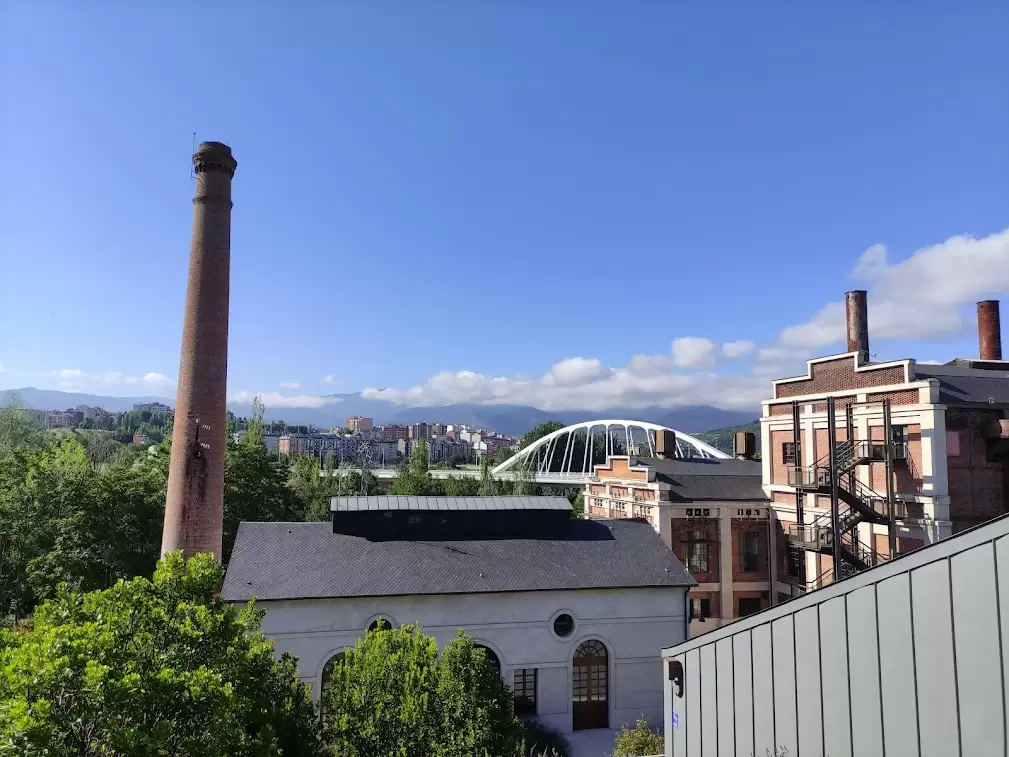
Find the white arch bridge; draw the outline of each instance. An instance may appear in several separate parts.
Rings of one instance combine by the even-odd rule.
[[[624,455],[650,457],[655,455],[656,432],[666,430],[674,432],[676,440],[676,456],[680,458],[696,457],[726,459],[729,455],[690,435],[656,424],[630,420],[595,420],[568,426],[542,437],[493,469],[493,475],[497,477],[513,477],[517,475],[528,475],[538,482],[586,482],[594,473],[594,466],[605,463],[609,455]]]

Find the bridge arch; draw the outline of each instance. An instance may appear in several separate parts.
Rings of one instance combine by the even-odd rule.
[[[656,431],[672,430],[676,437],[676,456],[680,458],[695,457],[725,459],[731,456],[692,436],[657,424],[639,421],[606,419],[589,421],[565,427],[542,437],[493,469],[493,474],[512,473],[527,470],[537,475],[557,474],[591,476],[595,465],[604,464],[608,455],[655,456]]]

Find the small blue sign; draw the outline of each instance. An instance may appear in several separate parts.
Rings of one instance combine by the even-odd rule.
[[[672,711],[672,726],[675,730],[679,728],[679,716],[676,711]]]

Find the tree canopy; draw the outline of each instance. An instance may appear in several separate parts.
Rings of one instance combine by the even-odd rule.
[[[0,753],[84,757],[172,755],[178,757],[321,757],[325,754],[315,709],[307,687],[299,682],[295,662],[288,656],[276,661],[272,645],[258,630],[261,615],[252,605],[240,611],[213,597],[224,571],[206,554],[184,561],[175,553],[160,563],[153,577],[121,581],[108,590],[79,594],[62,586],[52,600],[37,609],[31,631],[0,631]]]
[[[521,449],[527,447],[539,439],[549,434],[564,428],[564,424],[557,421],[547,421],[538,425],[523,435],[520,444]]]
[[[451,757],[510,757],[519,755],[523,748],[523,726],[514,713],[513,701],[497,670],[474,640],[461,631],[439,656],[435,638],[424,635],[419,626],[407,626],[395,629],[372,631],[333,663],[330,682],[324,694],[323,706],[326,717],[326,740],[341,757],[368,757],[372,755]]]

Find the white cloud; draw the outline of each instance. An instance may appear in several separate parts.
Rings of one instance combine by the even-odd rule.
[[[338,385],[342,384],[342,380],[334,375],[326,375],[323,379],[323,383],[334,385]]]
[[[756,344],[752,341],[746,340],[737,340],[739,341],[727,342],[722,345],[722,353],[726,358],[733,359],[743,356],[751,352],[756,348]]]
[[[678,405],[709,404],[724,408],[755,409],[768,393],[769,384],[766,379],[752,374],[720,375],[713,373],[676,374],[670,357],[640,355],[633,358],[626,367],[614,368],[601,365],[598,360],[578,359],[563,360],[553,366],[539,379],[516,377],[496,377],[471,371],[440,372],[423,384],[405,389],[366,389],[362,393],[363,398],[384,400],[403,405],[429,406],[456,403],[495,404],[527,404],[547,410],[583,409],[600,411],[612,408],[672,407]]]
[[[56,388],[66,391],[92,393],[102,393],[110,391],[122,391],[129,390],[135,392],[163,394],[174,391],[175,380],[163,374],[155,372],[148,372],[142,375],[129,375],[116,371],[109,371],[99,374],[91,374],[79,369],[62,368],[36,374],[42,378],[55,379]]]
[[[3,364],[0,364],[0,373],[1,373],[5,372],[5,368]]]
[[[301,385],[300,382],[291,381],[289,382],[281,382],[280,387],[284,389],[295,390],[299,389]]]
[[[338,399],[309,395],[285,396],[275,392],[253,392],[245,390],[241,390],[230,394],[227,401],[238,403],[251,403],[257,396],[261,398],[267,409],[274,408],[318,408],[339,401]]]
[[[715,345],[710,339],[699,337],[683,337],[672,340],[672,354],[675,365],[682,367],[703,366],[712,364],[715,356]]]
[[[890,264],[886,247],[876,244],[864,251],[854,266],[851,277],[863,283],[868,291],[868,312],[870,343],[877,339],[930,339],[954,335],[973,327],[975,320],[974,305],[977,301],[1009,292],[1009,229],[980,239],[964,235],[952,237],[941,243],[919,249],[904,260]],[[779,338],[781,345],[817,349],[843,342],[845,337],[844,304],[839,300],[826,305],[806,322],[783,329]]]

